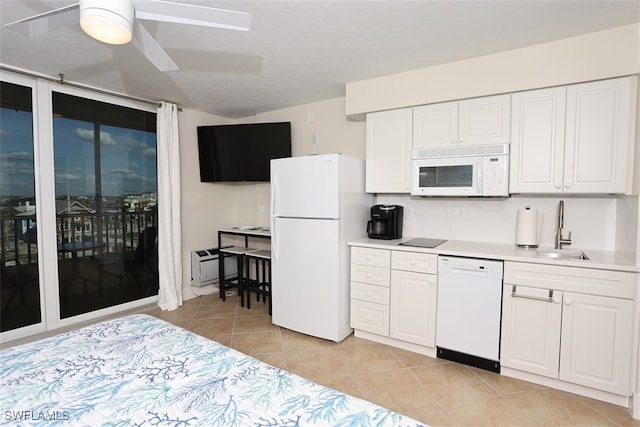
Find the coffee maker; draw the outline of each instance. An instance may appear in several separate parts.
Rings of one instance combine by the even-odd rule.
[[[398,205],[373,205],[370,210],[371,216],[371,220],[368,221],[367,228],[368,237],[374,239],[383,239],[387,240],[394,239],[398,239],[402,237],[403,211],[403,207]]]

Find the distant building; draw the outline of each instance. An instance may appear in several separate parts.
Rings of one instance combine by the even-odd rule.
[[[93,239],[93,226],[95,210],[84,205],[77,200],[69,204],[57,213],[56,220],[57,239],[58,243],[83,241]],[[67,201],[57,201],[67,203]]]

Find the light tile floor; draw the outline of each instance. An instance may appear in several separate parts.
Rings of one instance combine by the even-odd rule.
[[[235,295],[222,302],[216,294],[186,301],[180,309],[168,312],[153,308],[145,312],[241,351],[274,366],[286,369],[324,385],[373,402],[433,426],[640,426],[640,422],[633,420],[627,409],[595,400],[521,381],[464,365],[424,356],[351,336],[339,344],[307,336],[273,325],[265,305],[253,302],[251,310],[241,307]]]

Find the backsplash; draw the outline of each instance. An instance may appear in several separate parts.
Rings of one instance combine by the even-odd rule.
[[[616,250],[616,225],[617,209],[627,209],[628,204],[619,204],[615,197],[596,198],[592,197],[531,197],[515,196],[508,198],[418,198],[401,195],[389,195],[385,194],[376,196],[376,204],[396,204],[404,206],[404,218],[403,237],[426,237],[509,244],[515,244],[516,223],[517,211],[528,206],[543,215],[540,242],[540,247],[553,247],[556,228],[556,220],[558,201],[563,199],[565,204],[564,221],[564,236],[572,231],[572,243],[569,247],[579,249]]]

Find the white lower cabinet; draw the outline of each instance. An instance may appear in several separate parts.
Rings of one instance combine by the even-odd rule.
[[[503,292],[502,324],[501,339],[501,354],[500,361],[502,366],[525,371],[552,378],[558,378],[562,305],[562,292],[556,292],[549,299],[549,291],[545,289],[508,285],[504,285]]]
[[[625,396],[629,394],[631,377],[631,355],[633,302],[629,300],[571,293],[565,293],[563,297],[563,322],[562,326],[559,379],[570,382]]]
[[[399,271],[393,270],[391,274],[390,315],[390,337],[430,347],[435,347],[435,332],[437,293],[437,275],[404,271]]]
[[[603,276],[601,271],[587,269],[518,263],[505,263],[505,283],[503,291],[503,310],[501,344],[501,366],[567,382],[622,396],[629,396],[631,392],[632,321],[633,309],[633,274],[616,272]],[[575,291],[581,285],[590,290],[610,287],[618,290],[622,298],[584,294]],[[554,278],[547,282],[552,285],[547,288],[540,287],[545,277]]]
[[[352,247],[351,252],[351,328],[385,336],[389,335],[389,296],[390,274],[390,251],[386,250],[357,247]]]
[[[398,345],[405,343],[422,347],[435,348],[435,332],[437,293],[437,255],[417,252],[388,250],[358,247],[351,247],[351,326],[356,330],[374,334],[382,339],[390,339],[386,343]]]

